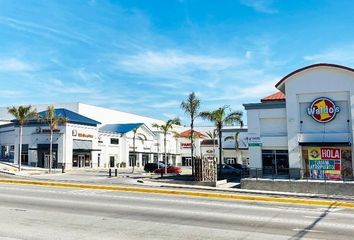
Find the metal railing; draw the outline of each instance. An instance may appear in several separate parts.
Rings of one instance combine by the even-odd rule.
[[[306,169],[300,168],[283,168],[279,169],[269,168],[248,168],[247,171],[243,171],[241,177],[243,178],[266,179],[273,179],[273,180],[277,179],[299,180],[304,180],[311,181],[309,180],[326,181],[341,181],[345,182],[350,181],[354,181],[354,170],[351,168],[342,169],[337,172],[331,172],[334,170],[326,169],[312,169],[304,168]]]

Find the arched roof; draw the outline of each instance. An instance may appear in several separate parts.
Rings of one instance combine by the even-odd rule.
[[[327,63],[317,63],[319,64],[315,64],[304,67],[296,70],[290,73],[281,79],[281,80],[274,86],[280,90],[283,88],[281,87],[285,82],[287,79],[294,75],[298,73],[312,68],[321,67],[329,67],[341,69],[349,71],[354,72],[354,69],[352,68],[340,65]]]

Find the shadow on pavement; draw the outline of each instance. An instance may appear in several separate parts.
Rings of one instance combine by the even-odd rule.
[[[334,202],[312,223],[305,228],[300,231],[295,235],[288,239],[291,240],[299,240],[305,237],[305,235],[309,233],[315,226],[329,214],[331,209],[335,209],[336,208],[335,204],[337,204]]]

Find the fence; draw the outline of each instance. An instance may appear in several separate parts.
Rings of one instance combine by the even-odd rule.
[[[305,168],[307,169],[295,168],[283,168],[279,169],[271,168],[250,168],[242,172],[242,178],[268,179],[283,179],[294,180],[299,179],[308,180],[331,181],[344,181],[342,182],[350,181],[354,181],[354,171],[352,168],[348,168],[340,170],[318,169],[311,169]]]

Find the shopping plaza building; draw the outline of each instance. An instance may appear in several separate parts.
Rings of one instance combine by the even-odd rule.
[[[54,104],[56,115],[66,119],[66,124],[59,124],[53,132],[53,168],[60,168],[64,166],[66,169],[75,168],[122,168],[141,167],[150,162],[165,161],[174,165],[191,166],[191,146],[188,131],[189,127],[175,126],[166,136],[166,157],[164,146],[164,133],[152,126],[156,123],[160,125],[165,123],[161,120],[81,103],[68,103],[66,104]],[[26,123],[23,129],[23,138],[21,155],[22,165],[35,167],[48,168],[50,153],[50,129],[47,123],[34,119]],[[19,127],[8,112],[7,108],[0,108],[0,120],[8,120],[0,124],[0,161],[4,161],[17,163],[19,156]],[[239,130],[230,128],[226,130],[223,140],[225,148],[223,152],[225,162],[232,163],[247,161],[247,148],[244,144],[246,135],[246,128],[242,129],[239,149],[235,149],[235,139],[231,137]],[[214,127],[200,128],[201,133],[195,140],[195,156],[202,156],[211,158],[218,155],[218,148],[217,141],[209,138],[206,132],[214,132]],[[48,105],[37,105],[33,107],[44,117]]]
[[[293,177],[309,177],[319,179],[325,178],[330,179],[338,179],[352,175],[354,166],[353,155],[354,101],[354,69],[343,66],[331,64],[315,64],[293,71],[281,79],[275,86],[279,90],[274,94],[264,98],[258,103],[243,104],[247,111],[248,127],[249,162],[251,168],[258,169],[257,174],[262,175],[289,175]]]
[[[66,119],[66,124],[59,124],[53,132],[53,167],[58,168],[62,167],[69,168],[125,167],[142,167],[145,163],[159,160],[163,161],[163,134],[156,129],[151,128],[153,124],[165,124],[161,120],[104,108],[81,103],[70,103],[66,104],[54,104],[56,115]],[[23,129],[22,160],[23,165],[47,168],[49,161],[49,136],[50,130],[48,124],[35,119],[27,122]],[[0,108],[0,119],[9,121],[0,124],[0,160],[17,163],[19,156],[19,128],[16,122],[11,122],[13,117],[9,114],[7,108]],[[166,150],[169,163],[176,163],[179,155],[175,146],[177,140],[172,134],[168,134]],[[48,105],[37,105],[33,107],[44,116]]]

